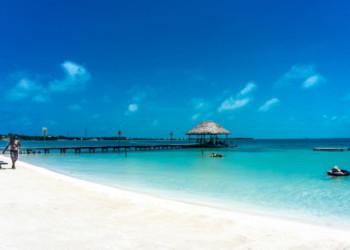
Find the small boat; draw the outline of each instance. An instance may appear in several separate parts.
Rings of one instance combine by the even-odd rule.
[[[349,176],[350,172],[349,174],[349,171],[341,169],[338,169],[340,168],[336,166],[332,168],[332,170],[327,171],[327,174],[331,176],[337,176],[335,177],[345,176]]]
[[[209,156],[216,158],[221,158],[225,156],[221,154],[220,154],[213,153]]]

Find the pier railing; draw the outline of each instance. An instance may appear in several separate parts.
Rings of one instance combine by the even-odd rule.
[[[199,148],[202,146],[199,144],[161,144],[157,145],[118,145],[96,146],[75,146],[53,147],[23,147],[20,149],[20,153],[32,154],[37,153],[49,153],[52,151],[58,151],[61,153],[65,153],[69,151],[77,153],[86,152],[90,153],[99,152],[123,152],[134,151],[157,150],[181,149],[188,148]]]
[[[312,149],[315,151],[350,151],[350,148],[346,147],[316,147]]]

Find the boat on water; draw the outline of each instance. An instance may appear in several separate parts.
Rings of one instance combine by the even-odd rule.
[[[328,170],[327,173],[328,175],[338,177],[345,176],[349,176],[350,174],[348,170],[344,170],[339,168],[338,166],[335,166],[331,169],[333,170]]]
[[[225,156],[221,154],[220,154],[213,153],[209,156],[216,158],[221,158]]]

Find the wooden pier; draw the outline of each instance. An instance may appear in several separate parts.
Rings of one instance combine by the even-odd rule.
[[[169,150],[176,149],[195,148],[199,148],[202,146],[198,144],[162,144],[160,145],[128,145],[120,146],[122,145],[114,146],[116,145],[98,146],[76,146],[54,147],[22,147],[19,153],[31,154],[40,153],[44,153],[46,154],[52,151],[58,151],[61,153],[65,153],[69,152],[80,153],[84,152],[88,153],[103,152],[126,152],[135,151],[158,150]]]
[[[350,148],[346,147],[316,147],[312,149],[315,151],[349,151],[350,149]]]

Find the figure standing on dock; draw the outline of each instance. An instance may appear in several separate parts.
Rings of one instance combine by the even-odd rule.
[[[9,146],[10,148],[10,154],[12,162],[12,169],[15,169],[15,162],[17,161],[20,148],[20,141],[15,138],[17,137],[11,135],[10,140],[7,146],[3,151],[3,155],[7,149],[8,150]]]

